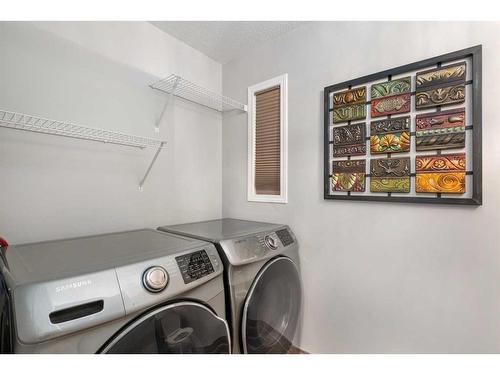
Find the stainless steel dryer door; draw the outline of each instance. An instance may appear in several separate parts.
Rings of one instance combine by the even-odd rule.
[[[297,268],[291,259],[284,257],[277,257],[265,264],[258,274],[249,291],[244,305],[242,319],[242,343],[244,353],[256,354],[273,353],[288,353],[292,347],[294,337],[298,327],[302,297],[300,277]]]
[[[202,354],[229,354],[231,346],[229,329],[225,320],[219,317],[207,307],[196,302],[186,301],[170,304],[153,310],[141,316],[128,325],[106,344],[100,353],[117,354]]]

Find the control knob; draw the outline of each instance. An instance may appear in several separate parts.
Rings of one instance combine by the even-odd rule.
[[[152,293],[156,293],[160,292],[165,289],[168,283],[169,279],[168,273],[163,267],[159,266],[149,267],[144,273],[143,276],[143,284],[146,289]]]
[[[264,240],[268,248],[272,250],[276,250],[278,247],[278,245],[276,239],[270,236],[271,235],[266,235],[264,238]]]

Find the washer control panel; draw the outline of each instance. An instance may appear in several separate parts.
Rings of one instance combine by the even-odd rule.
[[[166,300],[183,294],[221,275],[223,271],[223,264],[217,251],[213,244],[206,243],[205,245],[193,247],[183,251],[178,251],[151,259],[148,259],[138,263],[133,263],[116,268],[116,275],[122,296],[122,301],[126,314],[130,314]],[[222,292],[222,279],[219,283],[214,283],[214,293]]]
[[[214,268],[208,255],[206,250],[200,250],[195,252],[176,257],[175,259],[178,265],[183,279],[185,284],[188,284],[214,272]]]

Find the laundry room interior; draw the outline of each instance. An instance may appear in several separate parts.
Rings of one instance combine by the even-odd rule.
[[[500,130],[496,102],[500,94],[500,23],[457,21],[0,21],[0,275],[1,353],[130,353],[433,354],[500,353],[500,255],[495,235],[500,225]],[[419,131],[418,123],[429,128],[443,123],[455,139]],[[427,163],[446,163],[447,171],[425,169]],[[403,128],[387,130],[402,118],[409,118]],[[383,157],[385,176],[373,164]],[[445,99],[437,96],[452,85],[452,93]],[[374,86],[393,94],[391,103]],[[385,128],[378,135],[376,125],[384,121]],[[361,143],[350,142],[359,130]],[[436,176],[448,185],[433,185]],[[399,167],[401,175],[388,176]]]

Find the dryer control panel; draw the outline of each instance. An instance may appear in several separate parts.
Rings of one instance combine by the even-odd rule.
[[[257,260],[270,258],[277,255],[293,246],[298,246],[294,235],[288,227],[283,227],[273,231],[264,232],[229,240],[224,240],[220,242],[220,246],[224,249],[224,253],[229,261],[232,265],[241,265],[253,262]]]
[[[277,230],[275,233],[285,247],[290,245],[294,243],[294,240],[290,232],[287,228],[285,228],[283,229]]]
[[[261,245],[266,246],[270,250],[278,250],[280,246],[286,247],[294,243],[294,239],[291,233],[287,228],[283,228],[274,232],[270,232],[264,235],[256,235]]]

